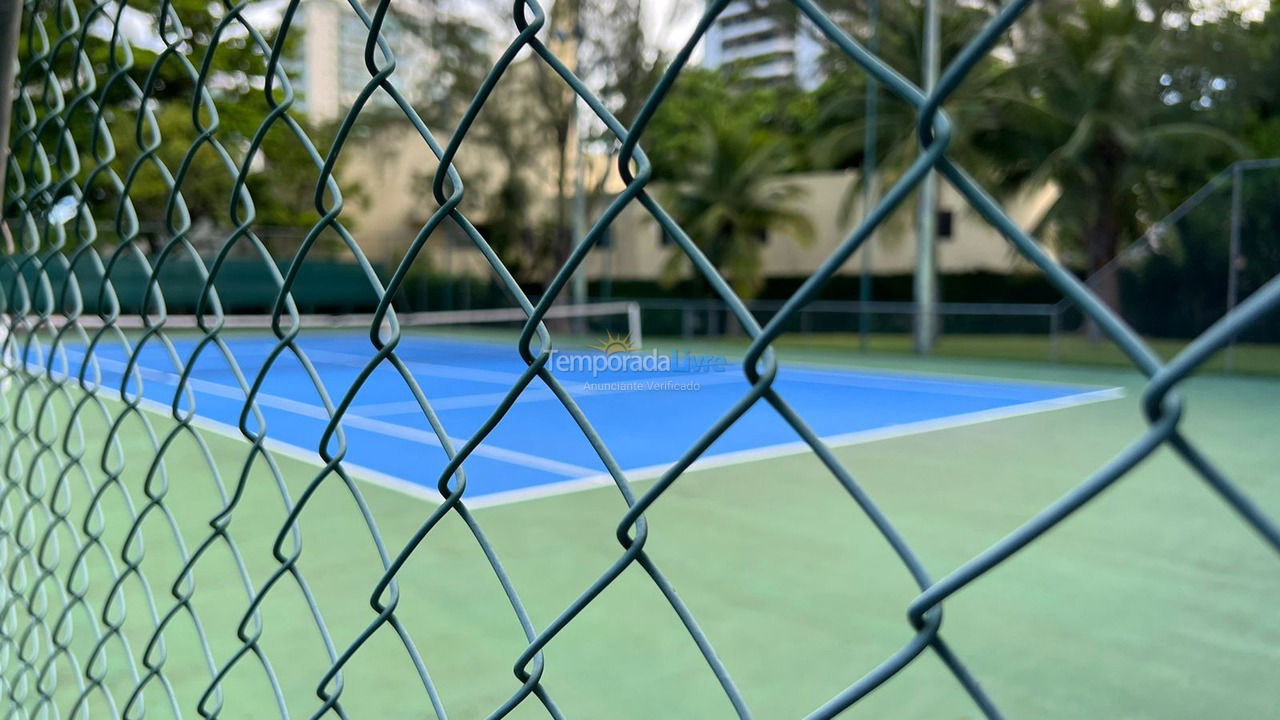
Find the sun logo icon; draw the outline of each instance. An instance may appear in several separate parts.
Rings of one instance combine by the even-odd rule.
[[[615,336],[612,332],[607,331],[605,339],[599,343],[589,347],[600,351],[607,355],[622,353],[631,352],[635,349],[632,345],[630,335],[619,335]]]

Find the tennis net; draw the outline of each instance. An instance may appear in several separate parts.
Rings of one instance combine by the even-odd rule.
[[[225,330],[250,333],[284,333],[294,330],[369,334],[371,328],[377,327],[381,339],[389,338],[396,328],[410,335],[471,337],[505,339],[519,334],[528,323],[528,314],[519,307],[463,310],[346,314],[302,314],[274,316],[269,314],[177,315],[152,316],[126,315],[114,318],[50,316],[41,319],[25,316],[6,316],[5,328],[20,336],[44,331],[57,332],[70,327],[92,334],[103,330],[140,331],[162,329],[166,332],[195,334]],[[589,344],[601,336],[626,337],[632,349],[640,349],[643,337],[641,306],[631,301],[553,305],[543,317],[543,321],[557,326],[556,341],[571,345]]]

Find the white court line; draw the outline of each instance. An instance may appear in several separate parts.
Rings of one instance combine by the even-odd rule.
[[[944,382],[958,380],[975,384],[988,384],[995,385],[1013,383],[1043,387],[1066,388],[1076,387],[1104,389],[1102,386],[1032,378],[1008,378],[970,373],[957,373],[909,368],[889,368],[873,365],[844,365],[834,362],[800,360],[785,358],[785,366],[808,371],[818,371],[836,373],[862,373],[889,377],[918,378],[929,381]],[[1025,364],[1025,361],[1005,361],[1013,363]],[[1123,367],[1116,367],[1111,369],[1123,371]]]
[[[832,448],[843,447],[971,425],[1117,399],[1124,397],[1124,388],[1115,387],[1085,393],[950,416],[822,437],[823,443]],[[480,508],[500,506],[614,485],[614,480],[608,473],[590,476],[527,488],[482,495],[467,499],[467,507]],[[803,440],[769,446],[704,456],[692,463],[687,472],[813,452]],[[669,463],[624,470],[624,474],[630,482],[658,477],[670,467]]]
[[[1125,396],[1124,388],[1115,387],[1081,394],[927,420],[822,437],[827,447],[836,448],[972,425],[1066,408],[1119,399]],[[474,509],[495,507],[611,486],[615,483],[610,475],[588,471],[590,474],[559,482],[466,498],[467,506]],[[769,446],[704,456],[692,464],[685,473],[812,452],[802,440]],[[432,488],[343,460],[343,466],[354,478],[438,504],[443,498]],[[263,444],[274,452],[318,466],[322,464],[316,451],[269,438]],[[244,437],[237,427],[196,415],[191,423],[242,442]],[[671,464],[659,464],[623,471],[629,482],[635,482],[656,478],[669,468]],[[140,403],[159,413],[169,417],[170,406],[144,398]]]
[[[429,399],[430,407],[436,411],[488,406],[495,406],[509,394],[505,390],[495,392],[446,397],[437,399]],[[416,400],[407,400],[352,406],[351,410],[357,412],[362,416],[372,418],[382,416],[421,412],[421,407]],[[516,402],[530,402],[536,400],[553,399],[554,395],[548,390],[531,386],[518,397]]]
[[[643,384],[650,383],[681,382],[702,379],[701,385],[715,385],[741,382],[746,389],[747,383],[743,376],[731,373],[694,373],[681,375],[654,376],[623,380],[598,380],[600,384],[622,383],[627,385],[638,384],[642,386],[626,389],[585,390],[582,384],[563,384],[571,397],[590,397],[650,391]],[[495,406],[506,396],[506,391],[447,397],[430,400],[431,407],[437,411],[463,408]],[[373,417],[421,411],[417,401],[398,401],[355,406],[350,409],[365,417]],[[544,387],[531,386],[517,398],[516,403],[541,402],[556,399],[556,395]]]
[[[1000,382],[990,381],[991,388],[975,387],[983,383],[959,383],[936,379],[908,377],[897,378],[890,376],[871,374],[859,376],[833,370],[799,369],[785,368],[779,375],[779,382],[788,382],[965,397],[977,397],[1016,400],[1016,395],[998,392]],[[671,375],[648,376],[632,379],[595,379],[600,384],[620,383],[633,386],[626,389],[584,390],[582,384],[564,383],[571,397],[586,397],[646,391],[644,383],[681,382],[700,380],[703,385],[741,383],[745,390],[750,384],[740,371],[726,370],[722,372],[706,372]],[[495,406],[506,396],[506,392],[492,392],[438,398],[430,401],[432,409],[443,410]],[[421,409],[417,402],[409,400],[352,406],[351,410],[365,417],[375,417],[415,412]],[[531,386],[517,399],[518,403],[554,400],[556,396],[546,388]]]
[[[340,465],[351,476],[359,480],[377,485],[438,504],[443,502],[443,497],[432,488],[377,471],[362,465],[343,460]],[[324,465],[317,450],[311,450],[268,437],[263,440],[264,447],[271,452],[319,467]],[[225,436],[240,442],[248,442],[238,427],[198,415],[192,415],[190,423],[209,432]],[[138,404],[171,420],[172,410],[170,405],[143,397]],[[118,398],[107,397],[110,401],[119,402]]]
[[[443,502],[443,497],[432,488],[344,460],[341,465],[348,474],[356,479],[438,504]],[[317,451],[268,437],[263,439],[263,446],[273,453],[292,458],[319,468],[325,465]],[[189,420],[190,424],[215,434],[227,437],[238,442],[245,442],[246,438],[238,427],[195,414]],[[144,397],[136,399],[140,406],[163,417],[168,421],[172,420],[172,407],[168,404]],[[33,367],[41,376],[45,374],[43,365],[27,363],[29,369]],[[102,397],[108,402],[121,403],[120,399],[107,394]],[[119,363],[105,358],[95,358],[97,362]],[[55,373],[65,379],[75,379],[65,373]],[[99,387],[106,386],[98,382]]]
[[[1089,392],[950,416],[822,437],[828,447],[836,448],[919,434],[1123,398],[1124,388],[1114,387]],[[533,487],[476,496],[466,499],[469,507],[480,509],[579,492],[613,485],[613,477],[587,468],[497,448],[504,457],[494,457],[516,464],[526,464],[528,459],[553,464],[572,479]],[[802,440],[768,446],[704,456],[692,464],[686,472],[812,452]],[[435,490],[394,476],[344,461],[343,465],[353,477],[419,498],[438,503],[442,499]],[[359,418],[374,432],[383,427],[409,439],[420,440],[439,446],[439,441],[432,433],[401,427],[369,418]],[[316,451],[268,438],[264,443],[275,452],[317,465],[322,464]],[[310,413],[317,410],[328,420],[323,408],[276,396],[260,394],[256,398],[263,404]],[[632,482],[655,478],[667,470],[669,463],[624,470],[625,477]],[[243,440],[238,428],[197,415],[192,422],[220,434]],[[229,389],[235,399],[244,399],[239,389],[192,378],[189,382],[218,389],[208,394],[222,394]],[[165,415],[170,413],[170,405],[143,398],[142,403]],[[178,378],[176,374],[138,367],[139,371]],[[123,366],[119,361],[97,358],[98,362]],[[496,450],[490,446],[480,445],[475,454],[485,450]],[[345,415],[344,421],[359,416]],[[449,438],[460,446],[461,441]],[[741,380],[736,374],[729,377]]]
[[[519,381],[521,374],[433,363],[403,360],[400,361],[410,370],[424,375],[452,379],[458,379],[512,386]],[[323,357],[330,357],[330,362],[345,364],[354,368],[364,368],[372,357],[357,354],[326,350],[304,348],[305,354],[314,360],[324,362]],[[384,360],[383,364],[394,370],[390,362]]]
[[[543,470],[558,475],[573,477],[596,473],[595,469],[554,460],[481,442],[474,450],[473,454],[525,467]],[[342,416],[343,425],[388,436],[442,447],[441,442],[434,433],[348,413]],[[257,404],[328,422],[332,418],[323,407],[267,393],[260,392],[254,397]],[[245,400],[245,393],[238,388],[191,377],[186,384],[194,391],[241,401]],[[171,372],[135,366],[141,376],[163,384],[176,387],[181,376]],[[104,358],[96,358],[97,362],[107,366],[126,367],[126,363]],[[450,437],[450,441],[457,447],[461,447],[466,440]]]
[[[1000,392],[1000,385],[1007,387],[1008,383],[986,383],[967,381],[959,382],[923,377],[894,377],[890,375],[857,371],[818,370],[814,368],[791,368],[789,373],[785,370],[779,373],[779,380],[837,386],[954,396],[1017,399],[1016,395],[1006,392]],[[806,378],[795,377],[797,372],[810,376]]]

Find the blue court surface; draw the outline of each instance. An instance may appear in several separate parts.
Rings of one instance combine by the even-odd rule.
[[[555,356],[549,366],[600,434],[621,467],[635,477],[652,476],[674,461],[748,390],[739,363],[714,356],[637,352],[610,356],[594,351],[573,351]],[[832,445],[849,444],[1117,397],[1118,391],[1084,387],[784,365],[774,386],[815,431]],[[610,483],[602,463],[565,408],[536,378],[465,465],[468,500],[482,506]],[[354,475],[432,497],[447,458],[404,379],[386,362],[369,377],[342,420],[347,445],[344,463]],[[512,343],[407,336],[397,349],[458,448],[486,421],[525,368]],[[318,461],[317,449],[329,417],[318,390],[297,358],[287,350],[276,358],[256,400],[275,448]],[[223,355],[211,344],[199,356],[179,408],[193,407],[205,425],[237,435],[245,394]],[[726,432],[703,456],[702,464],[735,462],[802,451],[798,436],[771,407],[761,401]],[[365,335],[320,334],[298,341],[336,405],[374,353]],[[176,355],[154,340],[144,346],[128,392],[169,407],[174,402],[181,369],[196,341],[175,340]],[[275,345],[275,339],[231,336],[226,343],[250,382]],[[127,356],[121,347],[101,345],[94,352],[104,385],[120,388]],[[68,363],[74,375],[84,359],[68,349]]]

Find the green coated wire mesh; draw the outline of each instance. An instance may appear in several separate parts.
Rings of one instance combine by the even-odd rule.
[[[96,2],[89,0],[26,0],[4,205],[11,235],[0,276],[4,307],[3,390],[0,394],[0,696],[6,717],[219,717],[227,703],[231,678],[252,673],[273,700],[253,717],[295,716],[280,689],[294,659],[268,652],[264,599],[287,593],[304,609],[287,626],[324,657],[324,671],[306,680],[317,694],[305,715],[346,717],[344,674],[366,647],[392,637],[422,688],[415,717],[446,716],[446,702],[431,676],[431,659],[408,631],[397,576],[446,519],[461,522],[486,560],[524,637],[506,702],[492,709],[492,718],[533,707],[562,718],[552,683],[543,683],[545,648],[628,569],[639,568],[666,598],[737,716],[751,717],[751,709],[691,611],[647,551],[646,512],[705,450],[753,406],[767,402],[789,423],[893,549],[920,590],[906,612],[912,635],[902,648],[812,712],[811,718],[839,715],[924,653],[936,655],[988,718],[1001,712],[942,632],[943,602],[1048,531],[1160,448],[1172,449],[1272,547],[1280,551],[1280,529],[1178,429],[1183,410],[1176,387],[1217,350],[1280,303],[1280,279],[1267,282],[1167,364],[1016,224],[987,192],[946,154],[953,128],[941,106],[1032,2],[1013,0],[946,67],[935,90],[926,94],[848,34],[813,0],[793,0],[827,40],[917,113],[921,154],[850,235],[767,324],[760,325],[686,232],[646,189],[651,171],[642,147],[646,128],[703,35],[730,0],[713,1],[628,128],[543,40],[549,19],[536,0],[514,2],[511,39],[451,136],[439,139],[389,80],[397,65],[383,36],[391,1],[349,5],[368,30],[364,50],[370,78],[327,147],[316,144],[296,118],[298,101],[286,69],[287,47],[301,1],[284,4],[278,33],[261,34],[240,3]],[[930,575],[890,519],[773,385],[779,368],[771,343],[857,249],[935,170],[1110,337],[1149,379],[1142,401],[1150,425],[1128,448],[1016,531],[940,579]],[[466,235],[528,317],[516,348],[528,367],[506,394],[511,402],[538,379],[552,389],[608,469],[626,506],[618,519],[613,563],[551,619],[531,617],[478,518],[468,510],[464,464],[512,405],[504,401],[473,435],[456,445],[396,350],[401,335],[392,303],[416,257],[446,224]],[[547,367],[552,335],[541,320],[624,207],[642,205],[690,259],[752,339],[741,370],[750,387],[730,410],[688,444],[683,457],[642,492],[635,490],[581,410]],[[575,247],[537,302],[529,298],[461,208],[465,181],[453,163],[475,120],[519,52],[538,56],[616,137],[624,188]],[[344,196],[333,174],[355,123],[375,93],[386,93],[440,162],[431,188],[439,207],[419,230],[384,284],[343,221]],[[348,443],[341,419],[364,382],[378,367],[394,367],[451,461],[435,480],[444,499],[408,538],[385,539],[343,461]],[[380,302],[370,339],[375,351],[350,385],[329,395],[298,341],[301,320],[289,291],[321,237],[337,237]],[[381,567],[373,587],[350,589],[371,600],[364,630],[351,637],[332,635],[299,560],[307,553],[298,522],[316,496],[338,486],[357,510],[347,521],[366,527]],[[294,258],[279,272],[259,235],[250,175],[254,156],[272,132],[292,138],[316,168],[315,222]],[[324,465],[300,492],[291,492],[282,476],[258,402],[272,367],[284,357],[305,367],[330,419],[316,455]],[[242,367],[227,345],[216,281],[232,251],[259,256],[279,289],[273,315],[274,348],[260,366]],[[231,474],[211,455],[200,430],[188,375],[199,352],[221,358],[242,390],[240,434],[246,456]],[[213,48],[246,47],[265,67],[260,112],[244,146],[224,147]],[[183,192],[198,154],[214,155],[226,176],[229,232],[213,256],[197,252]],[[252,579],[235,527],[247,480],[265,473],[284,511],[269,551],[275,567],[265,580]],[[160,274],[165,263],[192,260],[203,273],[196,352],[185,363],[174,353]],[[215,644],[199,589],[211,581],[240,587],[247,608],[233,625],[233,651]],[[180,380],[171,405],[158,411],[141,395],[136,359],[145,347],[167,349]],[[195,138],[181,155],[160,152],[166,143],[156,98],[174,83],[192,88],[188,117]],[[164,186],[162,245],[154,255],[143,252],[142,221],[132,198],[143,176]],[[150,13],[159,32],[146,49],[157,58],[144,80],[131,73],[136,51],[122,28],[134,13]],[[185,510],[172,486],[193,473],[211,478],[199,528],[178,528]],[[136,305],[120,302],[111,279],[125,268],[146,270],[148,290]],[[96,349],[123,348],[131,360],[119,386],[103,384]],[[175,467],[165,459],[178,444],[197,447],[206,467]],[[202,690],[193,705],[179,701],[178,673],[196,674]],[[168,565],[147,564],[164,544]],[[199,33],[190,32],[191,13],[202,13]],[[77,279],[90,275],[102,281],[84,288]],[[204,569],[217,556],[219,575]]]

